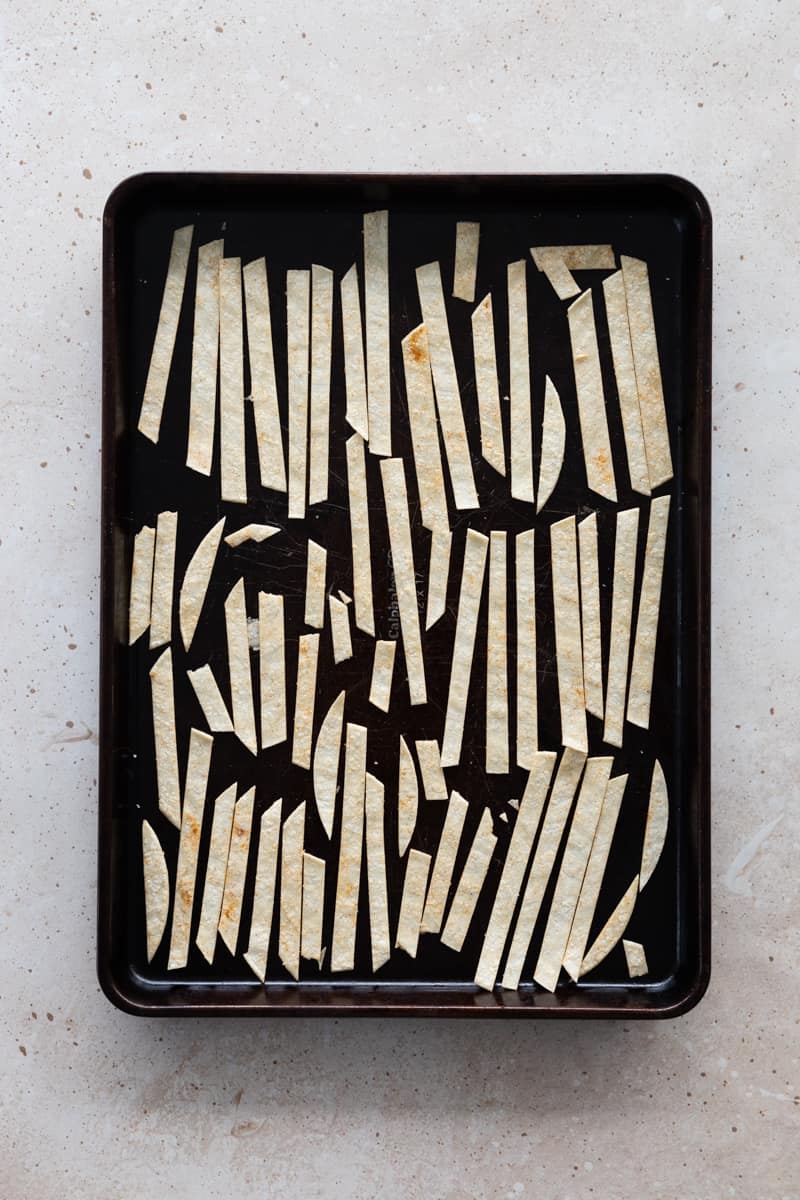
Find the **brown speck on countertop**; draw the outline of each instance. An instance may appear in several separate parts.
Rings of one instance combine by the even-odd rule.
[[[42,468],[46,468],[48,464],[46,460],[40,462],[40,467]]]
[[[73,650],[77,648],[77,644],[72,642],[68,644],[68,649]]]
[[[49,1022],[52,1022],[54,1019],[54,1015],[50,1012],[46,1012],[46,1017]]]
[[[187,114],[185,113],[180,113],[179,115],[179,119],[183,121],[187,121]]]
[[[27,1050],[25,1046],[20,1044],[18,1048],[20,1052],[23,1056],[27,1056]]]
[[[221,25],[215,25],[215,31],[218,33],[222,33],[224,29],[225,28]]]
[[[87,180],[92,178],[92,171],[87,167],[83,167],[83,177],[87,179]]]

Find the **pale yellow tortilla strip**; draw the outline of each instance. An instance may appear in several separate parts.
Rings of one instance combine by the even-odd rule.
[[[538,708],[535,562],[534,558],[535,532],[531,528],[516,535],[515,545],[516,631],[517,712],[516,723],[516,759],[519,766],[530,769],[538,749]]]
[[[364,444],[360,434],[354,434],[346,441],[346,452],[354,595],[355,621],[357,627],[373,637],[375,632],[373,609],[369,515]]]
[[[332,835],[334,818],[342,734],[345,697],[345,692],[341,691],[328,710],[320,728],[314,753],[313,770],[313,781],[315,800],[319,816],[328,838]]]
[[[487,295],[473,311],[471,320],[472,328],[474,368],[478,405],[482,456],[500,475],[505,476],[506,470],[504,438],[501,413],[495,341],[492,300],[491,293]]]
[[[447,787],[442,770],[438,741],[433,740],[417,740],[415,743],[425,797],[428,800],[443,800],[448,798]]]
[[[415,472],[423,526],[433,531],[444,531],[450,529],[440,445],[427,336],[424,324],[420,324],[402,340],[404,375]]]
[[[588,488],[609,500],[617,501],[617,494],[606,412],[606,406],[597,340],[591,291],[586,291],[570,305],[567,311],[578,405],[580,427]]]
[[[296,682],[292,753],[292,763],[309,770],[311,763],[311,751],[320,635],[316,634],[300,635],[298,642],[298,660]]]
[[[232,548],[236,548],[249,541],[260,543],[281,532],[279,527],[264,524],[250,523],[233,532],[225,537],[225,543]]]
[[[220,316],[220,401],[221,498],[228,502],[247,503],[244,406],[244,361],[241,260],[237,258],[223,258],[220,262],[219,287]]]
[[[632,941],[623,938],[623,945],[629,977],[634,978],[640,977],[647,974],[649,970],[644,948],[640,942]]]
[[[211,732],[227,733],[234,732],[233,722],[221,694],[212,669],[208,663],[195,670],[188,670],[187,674]]]
[[[310,342],[310,272],[306,270],[289,270],[286,276],[288,403],[288,517],[301,519],[305,516],[307,479]]]
[[[160,512],[157,518],[156,536],[153,567],[150,620],[150,633],[149,644],[151,651],[170,642],[172,631],[172,620],[174,573],[178,516],[177,512]]]
[[[669,815],[669,805],[667,788],[663,770],[657,759],[654,764],[646,823],[639,881],[640,890],[644,888],[651,876],[660,858],[666,838]]]
[[[453,492],[455,506],[458,510],[477,508],[478,504],[459,388],[448,324],[439,263],[433,262],[417,268],[416,277],[435,390],[435,397]]]
[[[487,774],[507,774],[509,769],[508,727],[507,596],[507,535],[505,531],[492,530],[490,534],[486,666],[486,738],[485,761]]]
[[[670,496],[660,496],[651,501],[643,573],[640,592],[627,707],[627,720],[642,728],[649,728],[650,710],[656,645],[670,504]]]
[[[414,762],[404,737],[400,734],[399,743],[398,788],[398,846],[400,857],[405,854],[416,826],[418,807],[418,782]]]
[[[226,632],[233,722],[236,735],[253,755],[257,754],[258,748],[255,721],[248,627],[243,579],[239,579],[230,592],[225,602]]]
[[[133,645],[149,627],[150,622],[152,581],[155,543],[155,528],[144,525],[135,536],[132,559],[129,605],[129,645]]]
[[[311,327],[309,421],[308,505],[324,502],[328,496],[328,472],[330,424],[331,360],[333,302],[333,272],[325,267],[315,264],[311,267]]]
[[[298,980],[300,957],[302,913],[302,887],[304,832],[306,806],[304,801],[284,820],[281,842],[281,870],[279,938],[278,948],[280,961],[293,979]]]
[[[223,240],[219,239],[198,247],[192,352],[188,438],[186,466],[206,476],[210,476],[213,460],[219,344],[219,268],[223,253]]]
[[[412,958],[416,958],[421,921],[431,860],[431,856],[415,849],[410,849],[408,856],[395,943],[396,947],[403,950]]]
[[[235,782],[227,788],[215,801],[205,875],[204,887],[199,924],[195,940],[197,946],[209,964],[213,963],[227,870],[237,790]]]
[[[444,615],[446,608],[452,538],[451,530],[437,530],[431,534],[425,628],[429,629]]]
[[[343,786],[341,834],[332,942],[331,967],[332,972],[353,970],[364,830],[365,780],[367,748],[367,731],[365,727],[348,722],[346,726],[344,780]]]
[[[585,703],[588,712],[602,719],[604,714],[602,663],[602,642],[596,513],[592,513],[578,524],[581,611],[583,646],[583,664]]]
[[[431,932],[438,933],[441,929],[464,824],[469,806],[464,798],[455,790],[451,794],[445,819],[435,856],[420,926],[420,933]]]
[[[341,589],[337,589],[337,593],[338,597],[344,604],[349,605],[352,603],[352,597],[350,596]]]
[[[551,496],[559,480],[564,461],[566,429],[562,407],[558,393],[549,376],[546,377],[541,452],[536,502],[537,506],[537,513],[541,511]]]
[[[618,747],[622,746],[628,676],[632,608],[635,582],[639,509],[628,509],[617,513],[610,640],[603,741]]]
[[[384,210],[364,214],[363,223],[364,258],[364,294],[369,450],[376,455],[388,456],[392,454],[391,422],[390,323],[388,232],[388,212]]]
[[[351,658],[353,653],[350,626],[349,607],[336,597],[329,594],[328,601],[329,605],[331,637],[334,663],[338,664]]]
[[[610,341],[630,479],[632,489],[645,495],[650,495],[650,486],[629,325],[623,275],[620,270],[603,281],[603,288]]]
[[[184,649],[189,651],[203,607],[216,558],[225,520],[223,516],[208,532],[199,543],[187,567],[181,588],[179,603],[179,614],[181,633]]]
[[[456,951],[461,951],[474,915],[475,909],[498,841],[492,830],[492,822],[489,809],[484,810],[453,897],[441,939],[443,944]]]
[[[563,261],[569,270],[612,270],[617,266],[612,246],[608,244],[579,244],[559,247]]]
[[[456,223],[455,257],[454,266],[453,297],[470,302],[474,302],[476,281],[480,228],[479,222],[463,222]]]
[[[493,990],[519,896],[557,756],[551,752],[538,752],[528,777],[525,790],[511,835],[501,876],[485,935],[475,979],[477,985],[487,991]]]
[[[287,490],[283,437],[280,422],[267,273],[265,258],[260,258],[244,266],[243,271],[252,403],[253,407],[259,463],[260,481],[263,487],[282,492]]]
[[[258,601],[260,719],[262,750],[287,740],[285,636],[284,629],[284,599],[281,595],[259,592]]]
[[[168,966],[168,970],[180,969],[186,966],[188,957],[198,858],[208,777],[213,743],[213,738],[197,729],[191,729],[182,811]]]
[[[616,264],[613,249],[610,245],[576,245],[572,246],[552,246],[531,248],[531,254],[538,269],[545,274],[560,299],[568,299],[579,293],[580,289],[571,274],[571,270],[613,270]]]
[[[171,648],[167,647],[150,669],[157,783],[159,809],[172,824],[180,829],[181,823],[180,790],[176,734],[172,656]]]
[[[236,953],[249,854],[255,790],[253,786],[238,799],[235,805],[219,923],[219,935],[232,954]]]
[[[489,539],[475,530],[468,529],[466,535],[465,552],[459,598],[458,612],[451,669],[441,760],[444,767],[457,766],[460,759],[465,716],[469,690],[475,641]]]
[[[260,981],[264,983],[273,920],[278,856],[283,800],[279,799],[262,814],[256,863],[253,903],[248,949],[243,957]]]
[[[637,875],[630,885],[612,914],[590,948],[581,965],[580,977],[584,976],[600,964],[618,943],[629,923],[635,904],[639,888],[639,878]]]
[[[367,771],[366,776],[365,803],[367,874],[370,924],[372,968],[374,973],[389,960],[391,950],[386,873],[384,818],[384,791],[382,783]]]
[[[416,582],[404,464],[401,458],[382,460],[380,465],[392,560],[392,567],[399,611],[405,661],[409,687],[411,705],[426,704],[427,695],[417,599]]]
[[[327,560],[327,550],[309,538],[307,545],[305,608],[304,616],[305,624],[317,629],[322,629],[324,625]]]
[[[147,820],[142,823],[143,880],[144,885],[147,962],[151,962],[160,945],[166,926],[170,896],[169,876],[164,853],[158,838]]]
[[[588,748],[585,709],[575,518],[569,517],[550,526],[553,600],[559,696],[563,745],[586,752]]]
[[[389,710],[396,645],[394,640],[377,639],[375,645],[374,658],[369,697],[369,702],[385,714]]]
[[[157,326],[138,424],[139,431],[151,441],[157,443],[177,332],[185,285],[187,269],[193,234],[193,225],[174,230],[169,261]]]
[[[643,261],[622,255],[620,260],[625,288],[629,326],[650,486],[654,489],[672,478],[673,472],[668,430],[647,264]]]
[[[324,953],[322,945],[323,917],[324,913],[325,875],[326,861],[304,851],[303,858],[301,941],[300,957],[321,965]]]
[[[340,291],[345,378],[346,406],[345,418],[349,425],[367,441],[369,436],[366,380],[363,336],[357,265],[353,264],[341,280]]]
[[[510,459],[511,493],[513,498],[534,504],[534,494],[531,390],[526,271],[525,259],[507,265],[508,300],[510,407]]]

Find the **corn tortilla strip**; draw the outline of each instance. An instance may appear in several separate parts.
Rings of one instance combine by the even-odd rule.
[[[340,286],[346,398],[346,408],[345,419],[354,431],[358,432],[367,441],[369,436],[367,398],[363,337],[357,265],[353,264],[341,280]]]
[[[441,760],[444,767],[457,766],[460,759],[465,716],[469,690],[475,641],[489,538],[469,528],[466,535],[465,552],[459,598],[458,612],[451,669]]]
[[[236,548],[249,541],[260,543],[281,532],[279,527],[263,524],[251,523],[227,535],[224,540],[229,547]]]
[[[418,782],[413,759],[404,737],[400,734],[399,743],[398,789],[398,846],[400,857],[405,854],[415,829],[418,809]]]
[[[455,506],[459,510],[479,507],[474,480],[458,382],[448,324],[439,263],[433,262],[417,268],[416,276],[434,383],[436,403],[452,486]]]
[[[569,270],[614,270],[616,265],[613,247],[608,244],[580,244],[559,247],[562,259]]]
[[[287,731],[286,704],[286,680],[284,614],[284,599],[281,595],[259,592],[258,602],[260,722],[262,750],[286,741]]]
[[[428,800],[445,800],[448,796],[447,787],[442,770],[439,748],[437,740],[419,740],[415,743],[425,797]]]
[[[496,847],[497,839],[492,830],[492,822],[489,810],[484,809],[453,898],[441,938],[442,943],[456,951],[461,950],[472,920],[479,895],[481,891]]]
[[[423,913],[420,925],[420,932],[439,932],[441,928],[457,855],[468,807],[466,800],[455,789],[451,795],[442,831],[433,864]]]
[[[540,512],[550,498],[558,482],[564,462],[566,427],[559,395],[549,376],[546,377],[541,450],[537,495],[537,513]]]
[[[420,324],[402,340],[404,375],[415,472],[423,526],[433,531],[449,530],[449,520],[434,395],[427,335],[424,324]]]
[[[304,619],[306,624],[320,630],[324,625],[326,576],[327,564],[327,550],[309,538],[307,546],[306,585]]]
[[[299,969],[301,938],[302,902],[303,850],[306,805],[303,801],[284,821],[281,842],[281,875],[280,896],[279,957],[287,972],[297,981],[299,975]]]
[[[237,788],[234,782],[215,801],[205,875],[204,887],[199,924],[195,940],[197,946],[209,964],[213,962],[225,886]]]
[[[306,485],[309,392],[310,294],[310,272],[306,270],[288,270],[286,277],[288,401],[289,460],[288,465],[288,518],[304,518],[306,510]]]
[[[650,486],[629,325],[623,275],[620,270],[603,281],[603,289],[612,356],[630,479],[632,489],[645,495],[650,495]]]
[[[297,668],[292,752],[292,763],[306,769],[311,767],[311,748],[315,701],[317,669],[320,635],[316,634],[300,635],[298,642],[298,663]]]
[[[582,977],[599,965],[616,946],[626,929],[634,908],[639,888],[639,878],[637,875],[633,880],[612,914],[590,948],[581,965],[580,976]]]
[[[155,543],[155,528],[148,526],[143,526],[134,538],[132,561],[129,606],[129,645],[133,645],[149,627],[150,622],[152,581]]]
[[[157,326],[138,424],[139,431],[154,443],[158,442],[161,421],[181,309],[194,226],[189,225],[175,230],[172,240],[169,261]]]
[[[530,252],[538,270],[544,273],[560,300],[565,300],[571,298],[580,293],[580,288],[574,279],[561,254],[561,247],[550,247],[531,248]]]
[[[538,749],[538,720],[536,606],[534,554],[535,536],[534,530],[530,529],[517,534],[515,541],[516,634],[517,706],[516,737],[516,759],[519,766],[530,769]]]
[[[617,501],[617,494],[606,412],[606,404],[604,394],[591,291],[585,291],[567,310],[578,404],[580,427],[588,488],[609,500]]]
[[[181,828],[181,811],[173,678],[172,653],[169,646],[159,657],[150,670],[157,782],[159,809],[176,828]]]
[[[668,794],[663,769],[657,759],[653,769],[640,872],[640,890],[644,888],[658,863],[666,838],[669,814]]]
[[[578,524],[581,610],[583,646],[583,662],[585,705],[588,712],[602,719],[604,714],[602,663],[602,645],[596,513],[592,513]]]
[[[156,536],[153,565],[149,646],[151,650],[166,644],[170,641],[172,632],[172,619],[174,572],[178,516],[177,512],[160,512],[157,518]]]
[[[537,983],[551,993],[555,990],[567,945],[613,762],[613,758],[589,758],[586,762],[580,791],[571,824],[542,943],[533,976]]]
[[[585,754],[568,747],[564,749],[545,812],[539,837],[524,892],[505,967],[502,983],[504,989],[514,990],[518,987],[545,892],[547,888],[569,814],[586,759]]]
[[[143,880],[144,885],[147,962],[151,962],[160,945],[166,925],[170,898],[169,876],[164,853],[157,836],[147,820],[143,820],[142,828]]]
[[[584,752],[588,750],[585,711],[575,518],[569,517],[550,526],[553,599],[559,694],[562,734],[562,744]]]
[[[493,530],[490,535],[486,669],[486,774],[507,774],[509,767],[508,727],[507,600],[507,532]]]
[[[480,223],[463,221],[456,224],[455,254],[452,297],[474,303],[480,230]]]
[[[234,732],[233,722],[221,694],[212,669],[208,663],[195,670],[188,670],[187,674],[211,732],[227,733]]]
[[[391,459],[382,460],[380,465],[392,560],[392,568],[398,606],[411,705],[426,704],[427,695],[417,599],[416,582],[405,475],[403,459]]]
[[[330,623],[334,663],[338,664],[352,658],[352,644],[350,628],[349,607],[336,597],[331,595],[328,597],[330,616]]]
[[[352,597],[351,597],[341,589],[337,589],[337,594],[339,598],[344,604],[348,605],[352,603]]]
[[[367,731],[365,727],[348,722],[346,727],[345,746],[345,757],[340,848],[332,942],[331,971],[345,971],[354,969],[355,942],[364,831],[365,783],[367,744]]]
[[[331,837],[334,819],[345,700],[345,692],[341,691],[330,707],[321,725],[314,753],[313,770],[313,780],[315,800],[319,816],[328,838]]]
[[[325,871],[326,861],[304,851],[303,856],[301,941],[300,957],[321,964],[323,956],[322,936],[324,909]]]
[[[233,724],[236,735],[253,755],[257,754],[258,750],[255,722],[248,625],[245,601],[244,581],[240,578],[231,590],[225,602],[225,613]]]
[[[308,504],[312,505],[326,500],[328,495],[328,467],[329,449],[333,288],[333,272],[326,267],[314,264],[311,269],[311,333],[309,421]]]
[[[256,863],[253,903],[248,949],[243,957],[260,981],[264,983],[274,912],[275,890],[283,799],[279,799],[262,814]]]
[[[431,537],[425,629],[429,629],[445,614],[452,538],[451,530],[435,530]]]
[[[531,415],[530,354],[525,259],[507,265],[508,298],[510,403],[510,447],[511,497],[534,504],[532,424]]]
[[[244,361],[241,262],[240,258],[223,258],[220,262],[219,287],[220,315],[220,402],[221,498],[227,502],[247,503],[244,406]]]
[[[179,614],[181,633],[184,649],[189,652],[206,596],[226,518],[222,518],[212,527],[199,543],[187,567],[181,588],[179,603]]]
[[[389,710],[396,645],[396,641],[378,639],[375,644],[372,676],[369,697],[369,702],[385,714]]]
[[[267,273],[264,257],[244,265],[243,273],[252,400],[258,453],[261,486],[285,493],[287,488],[283,438],[280,422]]]
[[[249,854],[255,790],[253,786],[236,802],[233,820],[219,923],[219,935],[232,954],[236,953]]]
[[[645,953],[644,948],[640,942],[632,941],[623,938],[623,944],[628,972],[630,978],[636,978],[647,974],[649,970]]]
[[[612,607],[604,730],[603,741],[618,747],[622,746],[628,676],[632,608],[634,593],[639,512],[636,508],[617,512]]]
[[[353,434],[346,442],[347,471],[353,574],[355,621],[357,627],[373,637],[375,632],[373,609],[369,517],[364,442],[359,434]]]
[[[506,473],[505,452],[497,369],[492,300],[491,293],[487,295],[473,312],[471,317],[475,380],[478,402],[482,457],[503,477]]]
[[[206,476],[210,475],[212,467],[215,429],[219,340],[219,268],[223,253],[223,240],[216,240],[198,247],[191,371],[189,424],[186,466]]]
[[[388,212],[383,210],[363,215],[366,366],[369,442],[369,450],[376,455],[391,456],[390,317],[388,237]]]
[[[650,486],[652,490],[671,479],[673,471],[650,287],[646,262],[622,255],[620,260],[625,288],[629,326]]]
[[[365,804],[367,873],[370,925],[372,967],[373,973],[388,961],[391,953],[386,873],[384,823],[384,789],[382,783],[370,773],[366,773]]]
[[[649,724],[655,653],[659,618],[664,560],[670,505],[670,496],[660,496],[651,501],[643,573],[640,592],[627,707],[627,718],[631,723],[647,729]]]
[[[213,737],[193,728],[191,732],[185,783],[176,876],[168,970],[186,967],[188,957],[198,858]]]
[[[408,856],[395,943],[396,947],[405,950],[410,957],[416,958],[428,877],[432,856],[412,848]]]

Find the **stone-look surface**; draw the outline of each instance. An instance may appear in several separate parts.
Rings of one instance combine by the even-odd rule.
[[[798,785],[800,781],[797,525],[798,351],[798,9],[790,3],[584,3],[416,5],[296,3],[31,2],[4,6],[2,120],[4,273],[0,591],[2,707],[0,746],[0,1193],[8,1200],[270,1197],[457,1200],[466,1197],[783,1200],[800,1196]],[[670,1024],[544,1024],[138,1021],[114,1010],[97,989],[94,966],[100,407],[100,238],[102,205],[114,184],[135,171],[180,168],[305,170],[672,171],[692,178],[708,196],[715,216],[714,602],[714,974],[707,998],[691,1015]]]

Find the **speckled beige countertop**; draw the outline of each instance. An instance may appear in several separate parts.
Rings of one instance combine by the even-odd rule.
[[[0,771],[0,1196],[7,1200],[273,1197],[460,1200],[464,1197],[631,1200],[796,1200],[800,1195],[798,784],[800,780],[796,439],[800,436],[798,307],[800,10],[788,0],[657,3],[390,3],[114,2],[4,4],[2,28],[3,278],[0,613],[3,629]],[[280,170],[667,171],[687,175],[706,193],[715,217],[713,812],[714,971],[707,998],[687,1017],[665,1024],[140,1021],[115,1011],[97,989],[94,956],[100,417],[100,231],[104,199],[118,181],[137,170],[185,168]]]

